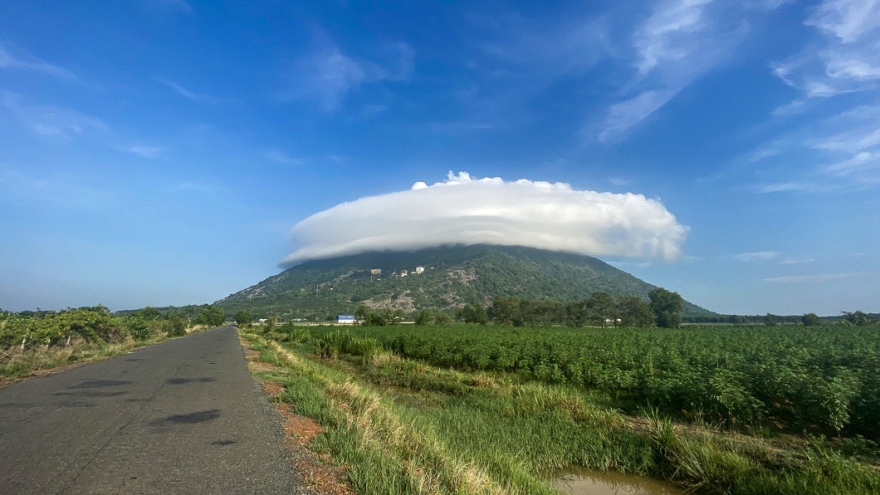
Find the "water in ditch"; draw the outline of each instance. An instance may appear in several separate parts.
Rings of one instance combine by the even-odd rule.
[[[638,476],[611,471],[604,472],[594,471],[580,471],[559,476],[552,482],[552,486],[564,494],[569,495],[685,495],[683,490],[669,483],[642,476]]]

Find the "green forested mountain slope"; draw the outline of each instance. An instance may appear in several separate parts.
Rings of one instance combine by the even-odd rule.
[[[342,313],[352,313],[360,303],[379,309],[388,307],[409,312],[424,308],[449,309],[468,303],[480,302],[487,306],[494,296],[516,296],[538,300],[552,299],[563,302],[586,298],[592,293],[602,291],[615,295],[638,295],[646,298],[653,286],[593,257],[520,247],[477,245],[433,248],[412,252],[375,252],[324,260],[308,261],[216,302],[229,314],[240,309],[249,309],[255,317],[280,316],[314,319]],[[684,315],[710,315],[714,313],[686,302]],[[371,275],[371,269],[381,269],[381,275]],[[422,274],[415,273],[418,266],[425,267]],[[408,276],[401,276],[403,270],[408,270]]]

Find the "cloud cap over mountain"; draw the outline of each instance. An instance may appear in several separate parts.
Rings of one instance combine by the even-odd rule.
[[[597,256],[643,257],[672,261],[678,257],[689,228],[678,223],[675,217],[658,201],[633,193],[621,194],[574,189],[568,184],[526,180],[507,182],[498,177],[477,179],[464,172],[454,175],[450,171],[447,180],[430,185],[418,181],[410,190],[363,198],[341,204],[306,218],[292,229],[292,237],[298,248],[283,260],[281,264],[290,265],[313,259],[323,259],[372,251],[405,251],[452,244],[514,245]]]

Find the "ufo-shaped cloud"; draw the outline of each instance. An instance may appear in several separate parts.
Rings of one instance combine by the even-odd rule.
[[[660,202],[632,193],[622,194],[573,189],[569,184],[526,180],[506,182],[499,178],[472,178],[465,171],[455,175],[450,172],[447,180],[430,185],[418,181],[410,190],[363,198],[341,204],[308,217],[293,228],[292,233],[297,249],[283,260],[282,264],[294,264],[313,259],[323,259],[372,251],[408,251],[451,244],[477,244],[514,245],[597,256],[634,257],[673,260],[678,257],[689,228],[679,224]]]

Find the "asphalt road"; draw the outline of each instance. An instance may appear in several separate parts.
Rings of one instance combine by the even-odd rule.
[[[292,464],[284,445],[280,420],[249,373],[234,327],[228,326],[148,347],[113,359],[30,380],[0,389],[0,493],[5,494],[237,494],[299,493],[304,490],[294,480]]]

